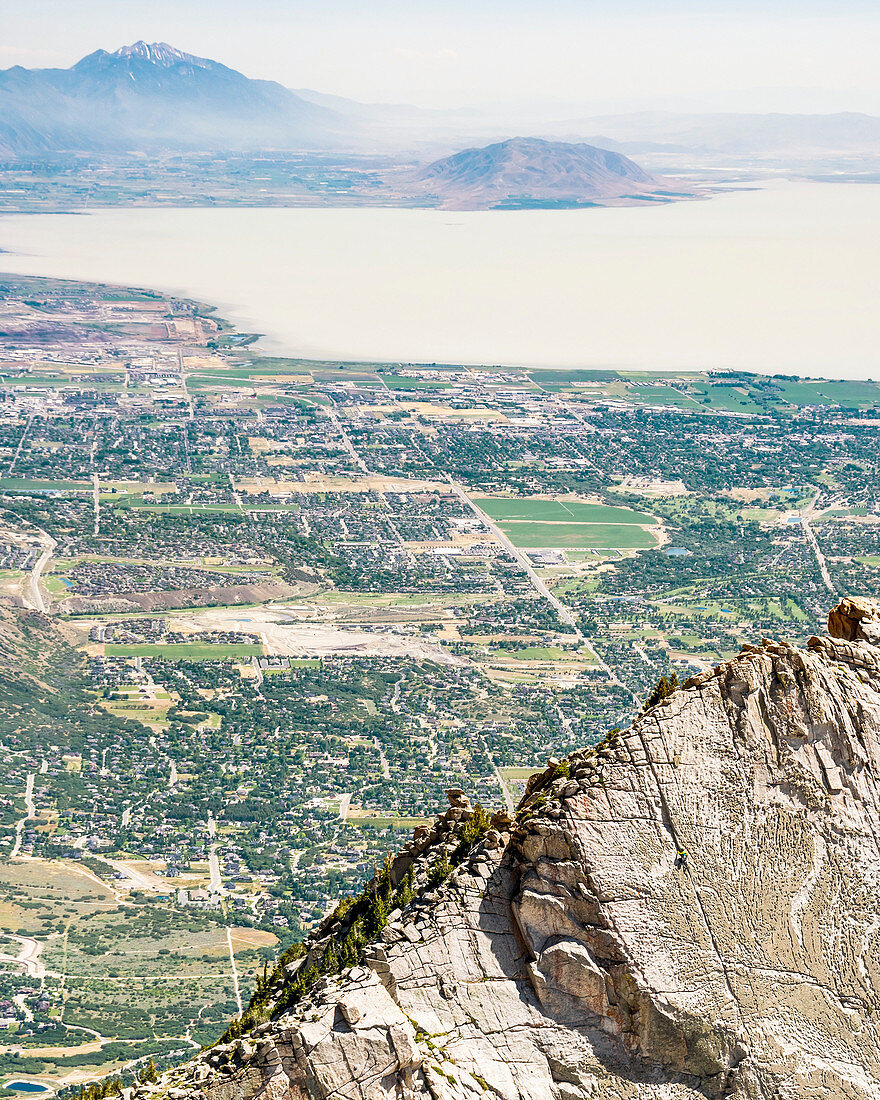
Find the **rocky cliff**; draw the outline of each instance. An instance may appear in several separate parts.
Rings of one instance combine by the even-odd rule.
[[[621,732],[534,777],[514,819],[499,815],[487,824],[453,791],[449,812],[382,870],[363,899],[327,920],[303,958],[287,961],[259,994],[242,1036],[222,1044],[151,1088],[157,1094],[213,1100],[422,1100],[588,1100],[681,1100],[698,1097],[876,1099],[880,1087],[880,607],[847,600],[831,613],[829,635],[810,639],[806,649],[765,641],[693,680]],[[372,920],[379,933],[363,946],[358,939]]]

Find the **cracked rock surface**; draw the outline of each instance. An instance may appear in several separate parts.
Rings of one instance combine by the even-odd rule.
[[[880,1083],[880,607],[849,599],[830,614],[830,635],[811,639],[806,649],[768,641],[693,679],[622,732],[533,778],[514,821],[502,822],[464,864],[394,917],[360,964],[318,984],[295,1009],[278,1015],[225,1053],[206,1055],[163,1081],[155,1093],[218,1100],[455,1100],[682,1100],[704,1096],[758,1100],[877,1100]]]

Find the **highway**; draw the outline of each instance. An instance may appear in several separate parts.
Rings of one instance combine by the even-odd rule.
[[[837,595],[826,562],[810,524],[810,518],[814,512],[819,493],[818,492],[808,506],[801,513],[801,525],[805,536],[816,558],[824,584],[832,596]]]
[[[34,610],[45,613],[47,609],[40,588],[40,579],[43,572],[51,558],[56,545],[55,540],[45,533],[41,532],[40,542],[43,549],[32,570],[28,583],[28,605]]]
[[[16,448],[7,470],[7,476],[11,476],[25,441],[30,430],[35,417],[35,413],[31,413],[27,421],[23,433]]]
[[[569,625],[580,640],[586,640],[577,623],[577,619],[572,612],[555,597],[538,575],[528,557],[514,545],[493,519],[473,502],[461,486],[448,477],[448,481],[460,499],[492,532],[528,576],[533,586],[540,595],[553,606],[562,621]]]
[[[334,409],[329,409],[330,415],[333,422],[340,434],[344,447],[363,474],[369,474],[369,469],[358,453]]]
[[[100,491],[98,473],[92,473],[93,499],[94,521],[94,535],[98,536],[100,532],[100,506],[99,495]]]
[[[529,578],[536,591],[555,609],[561,620],[567,624],[582,643],[587,646],[595,659],[613,684],[626,688],[615,672],[601,656],[579,627],[575,616],[547,587],[537,573],[529,558],[515,546],[492,518],[470,499],[465,490],[447,475],[447,480],[459,497],[496,537],[517,562]],[[641,702],[635,694],[631,693],[637,706],[641,706]]]

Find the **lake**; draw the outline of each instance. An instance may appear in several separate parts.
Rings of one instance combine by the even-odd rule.
[[[379,209],[108,209],[81,215],[0,216],[0,270],[166,289],[214,304],[242,330],[267,334],[261,346],[277,354],[345,359],[668,370],[730,368],[846,378],[880,378],[880,185],[773,182],[753,190],[732,191],[709,199],[643,208],[473,212]]]

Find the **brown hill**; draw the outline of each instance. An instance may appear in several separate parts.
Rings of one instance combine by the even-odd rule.
[[[622,154],[590,145],[547,141],[535,138],[516,138],[481,148],[468,149],[430,164],[420,173],[417,181],[424,193],[453,208],[533,207],[586,205],[641,201],[670,193],[663,188],[669,187]]]

